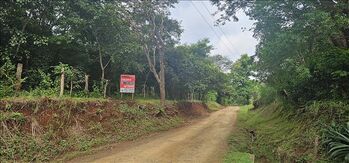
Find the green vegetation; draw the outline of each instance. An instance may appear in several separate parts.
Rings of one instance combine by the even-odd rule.
[[[11,121],[24,122],[25,120],[25,118],[22,113],[14,112],[2,112],[0,115],[0,122]]]
[[[211,111],[215,111],[220,110],[223,106],[216,102],[212,101],[206,103],[208,107]]]
[[[233,162],[236,160],[245,160],[247,153],[252,151],[248,150],[251,148],[250,138],[247,132],[245,124],[241,123],[248,118],[248,112],[252,107],[252,105],[246,105],[241,107],[240,108],[236,125],[236,127],[233,132],[233,133],[230,138],[229,142],[230,148],[229,152],[225,155],[225,162]]]
[[[348,1],[277,1],[273,2],[267,1],[234,0],[224,3],[217,0],[212,0],[219,8],[223,15],[219,22],[223,22],[230,18],[237,19],[236,15],[237,11],[241,9],[256,22],[253,28],[254,34],[260,40],[255,57],[255,62],[258,79],[267,85],[273,87],[281,94],[297,109],[306,104],[310,101],[327,99],[348,101],[349,97],[347,93],[349,89],[349,43],[349,26],[348,5]]]
[[[63,0],[58,0],[52,3],[44,1],[11,1],[2,3],[0,17],[1,24],[0,65],[0,98],[15,97],[25,98],[42,97],[66,97],[83,98],[120,97],[119,88],[119,78],[121,74],[136,74],[136,96],[146,98],[160,98],[163,104],[165,97],[170,100],[196,100],[208,102],[217,102],[221,104],[246,104],[252,99],[250,95],[252,84],[248,79],[252,58],[245,55],[232,66],[233,62],[227,58],[220,55],[211,55],[213,48],[208,39],[202,39],[196,43],[180,45],[178,41],[182,30],[177,20],[171,19],[169,10],[177,1],[128,1],[122,3],[118,1],[90,1],[80,0],[68,2]]]
[[[252,19],[256,21],[253,28],[254,36],[260,40],[256,52],[252,66],[251,74],[260,84],[255,87],[254,104],[256,110],[248,114],[249,119],[243,122],[248,128],[256,129],[257,138],[254,146],[259,150],[250,149],[259,157],[265,157],[270,160],[311,162],[315,160],[319,160],[326,155],[335,160],[343,162],[348,152],[343,149],[343,153],[339,152],[333,155],[334,150],[343,146],[334,147],[333,144],[338,144],[338,140],[330,137],[334,137],[333,132],[323,132],[323,128],[332,124],[339,126],[345,125],[349,119],[349,84],[349,30],[348,1],[270,1],[233,0],[224,2],[217,0],[211,0],[214,5],[218,6],[222,17],[218,20],[218,24],[230,20],[238,21],[237,13],[242,10]],[[335,135],[345,135],[345,130],[338,130]],[[319,148],[317,144],[325,143],[328,148]],[[276,100],[278,106],[273,106]],[[245,66],[244,71],[249,69]],[[324,138],[320,136],[324,134]]]
[[[275,103],[253,111],[251,106],[241,107],[238,118],[237,128],[231,137],[230,142],[232,147],[231,152],[244,152],[254,154],[257,162],[263,161],[272,162],[306,162],[319,161],[323,155],[318,153],[317,149],[321,148],[321,144],[319,144],[319,136],[311,122],[305,122],[299,117],[297,122],[291,119],[292,116],[285,116],[280,113],[280,105]]]
[[[253,94],[255,91],[255,86],[258,85],[256,81],[250,79],[251,74],[252,76],[253,61],[253,57],[249,57],[247,54],[243,54],[240,59],[233,63],[231,67],[231,73],[230,73],[228,78],[229,82],[227,83],[226,84],[224,88],[224,93],[227,95],[220,98],[220,102],[223,104],[245,105],[249,104],[253,98]]]
[[[330,156],[337,161],[344,161],[349,162],[349,122],[344,126],[339,127],[333,126],[328,128],[325,133],[324,144],[328,149]]]
[[[248,153],[236,152],[230,152],[232,153],[228,153],[224,161],[228,163],[254,163],[253,159],[253,155],[252,155]]]
[[[324,115],[320,113],[328,109],[328,107],[315,107],[321,110],[312,110],[308,109],[306,112],[294,114],[294,113],[279,102],[274,102],[254,110],[252,105],[250,105],[241,107],[238,116],[237,128],[233,133],[230,140],[231,148],[232,148],[226,158],[231,157],[230,154],[236,152],[244,152],[254,154],[256,157],[256,162],[260,161],[293,162],[302,162],[329,161],[327,158],[326,148],[330,152],[329,155],[334,159],[338,161],[343,161],[347,152],[347,131],[344,126],[342,127],[331,127],[326,130],[326,122],[340,121],[339,117],[335,117],[343,114],[335,114],[336,109],[334,106],[340,103],[334,103],[331,111],[333,115]],[[338,108],[338,110],[345,110],[348,106],[348,105]],[[343,120],[347,120],[346,116]]]
[[[173,101],[166,102],[165,98],[178,101],[203,101],[214,111],[222,105],[246,105],[253,103],[255,111],[250,111],[243,106],[239,114],[239,130],[234,142],[236,146],[227,160],[232,160],[245,154],[235,152],[246,152],[255,154],[257,159],[268,160],[310,162],[329,158],[335,161],[344,161],[348,158],[346,125],[349,119],[349,2],[345,0],[290,1],[212,0],[212,4],[217,6],[221,16],[217,23],[233,20],[238,21],[237,12],[242,11],[255,21],[252,31],[259,42],[254,56],[245,54],[234,62],[223,56],[211,54],[213,47],[207,38],[191,44],[178,44],[182,30],[178,21],[171,18],[170,8],[178,1],[101,1],[79,0],[72,1],[58,0],[48,2],[44,0],[33,1],[22,0],[20,1],[5,1],[0,4],[0,98],[12,101],[1,106],[0,115],[1,126],[0,155],[8,159],[22,159],[26,161],[46,161],[66,149],[79,150],[86,150],[98,144],[111,140],[121,140],[175,125],[178,121],[172,116],[155,119],[149,117],[172,111],[165,105],[172,105]],[[30,120],[32,130],[27,127],[20,130],[30,130],[34,135],[23,135],[18,128],[25,120],[31,119],[25,113],[26,109],[12,110],[16,103],[28,102],[35,113],[50,112],[50,106],[44,106],[48,110],[40,109],[36,99],[40,97],[45,97],[46,102],[63,100],[74,106],[95,103],[102,106],[109,101],[101,99],[120,97],[118,85],[120,74],[133,74],[137,75],[136,92],[137,102],[141,105],[153,105],[154,110],[147,112],[128,104],[136,101],[129,101],[117,106],[117,113],[128,117],[119,122],[128,128],[119,128],[112,130],[120,136],[116,138],[93,137],[97,135],[107,135],[102,123],[86,124],[84,131],[90,133],[85,136],[77,138],[62,131],[63,121],[56,121],[58,128],[50,129],[37,127],[36,119]],[[72,117],[68,106],[63,106],[67,108],[57,109],[70,124],[79,121]],[[98,119],[106,113],[103,108],[96,107],[92,114]],[[160,97],[162,103],[147,99]],[[87,112],[88,110],[79,107],[78,111]]]

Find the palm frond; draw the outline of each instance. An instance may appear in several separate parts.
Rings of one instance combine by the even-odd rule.
[[[323,142],[326,147],[328,153],[331,158],[335,160],[342,161],[349,161],[349,124],[348,122],[345,126],[339,127],[332,126],[327,128],[325,131]]]

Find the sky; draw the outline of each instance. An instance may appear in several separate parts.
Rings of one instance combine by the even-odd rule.
[[[258,43],[256,39],[252,37],[253,33],[249,30],[253,25],[254,21],[250,20],[243,12],[238,12],[237,17],[238,15],[239,21],[237,22],[228,22],[224,25],[220,25],[220,27],[214,26],[215,22],[219,16],[217,15],[213,16],[212,14],[218,10],[217,8],[210,3],[210,1],[187,1],[183,0],[176,4],[175,8],[171,9],[171,17],[181,22],[181,26],[184,31],[182,34],[180,42],[184,44],[185,43],[194,43],[201,39],[208,38],[214,47],[211,55],[219,54],[227,57],[232,60],[236,60],[243,54],[254,55],[255,51],[255,47]],[[246,28],[248,30],[243,30],[242,28]]]

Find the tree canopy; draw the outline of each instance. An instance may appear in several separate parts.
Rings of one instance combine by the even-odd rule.
[[[14,95],[14,87],[16,83],[15,68],[18,63],[23,63],[23,73],[22,90],[37,95],[58,95],[59,83],[63,72],[65,78],[63,90],[68,88],[71,96],[91,96],[100,95],[106,88],[108,96],[114,96],[118,94],[119,78],[121,74],[136,74],[136,91],[137,95],[166,97],[170,99],[211,100],[228,104],[233,103],[237,104],[250,102],[251,97],[246,94],[250,91],[249,74],[242,69],[232,68],[233,62],[226,57],[211,54],[213,47],[208,39],[204,39],[192,44],[179,45],[179,40],[182,30],[178,21],[171,18],[169,10],[177,1],[92,1],[88,0],[66,1],[61,0],[53,1],[42,0],[36,1],[7,1],[1,4],[1,12],[0,16],[1,26],[1,69],[1,97]],[[247,55],[233,64],[237,66],[251,59]],[[245,94],[240,96],[241,92],[245,92]]]
[[[313,100],[330,99],[349,99],[348,93],[349,91],[349,51],[348,47],[349,39],[349,14],[348,1],[277,1],[262,1],[236,0],[224,2],[213,0],[212,3],[218,6],[221,11],[222,16],[217,23],[224,23],[224,21],[232,19],[237,21],[236,12],[241,9],[250,17],[256,21],[253,28],[254,36],[260,40],[256,54],[256,60],[258,76],[259,80],[275,88],[289,101],[298,105],[303,105],[309,101]]]

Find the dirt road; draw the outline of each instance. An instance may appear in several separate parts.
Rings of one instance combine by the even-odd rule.
[[[143,139],[131,142],[127,142],[115,145],[112,149],[81,158],[71,160],[71,162],[88,162],[105,163],[109,162],[118,163],[167,163],[190,162],[195,162],[199,163],[206,162],[211,163],[218,162],[222,162],[223,156],[228,147],[227,142],[229,136],[233,128],[236,118],[237,107],[229,107],[216,112],[211,113],[209,117],[200,120],[190,125],[153,135]]]

